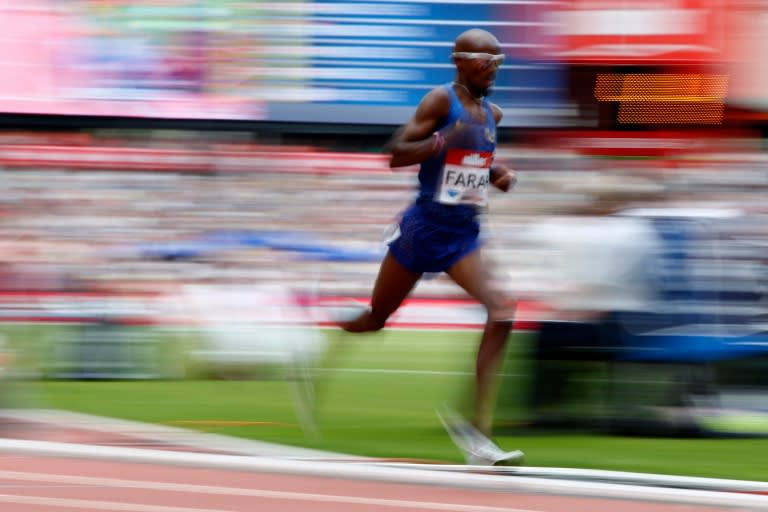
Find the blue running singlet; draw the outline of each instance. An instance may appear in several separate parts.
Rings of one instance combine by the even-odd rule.
[[[487,206],[489,184],[489,171],[496,147],[496,125],[493,112],[488,101],[483,99],[482,105],[486,114],[484,122],[475,119],[464,108],[458,98],[452,84],[444,84],[451,96],[451,106],[447,117],[437,130],[449,127],[452,131],[450,141],[443,149],[421,164],[418,176],[419,185],[417,198],[403,213],[399,223],[398,230],[389,244],[390,252],[401,265],[415,273],[430,273],[446,271],[460,259],[478,248],[480,227],[477,218],[479,210]]]

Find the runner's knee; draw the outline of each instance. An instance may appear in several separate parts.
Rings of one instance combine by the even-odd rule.
[[[517,304],[515,300],[503,295],[497,295],[486,307],[488,317],[488,321],[495,322],[511,322],[514,318]]]

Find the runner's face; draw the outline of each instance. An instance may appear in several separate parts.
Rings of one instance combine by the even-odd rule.
[[[485,96],[489,95],[496,79],[498,69],[503,61],[503,54],[500,48],[497,44],[487,44],[485,45],[479,45],[470,51],[462,52],[458,52],[454,53],[457,64],[467,83],[473,90]]]

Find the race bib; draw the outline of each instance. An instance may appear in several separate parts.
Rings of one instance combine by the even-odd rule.
[[[487,205],[489,181],[489,170],[494,154],[490,152],[485,152],[449,149],[447,153],[444,167],[440,179],[440,184],[435,200],[442,204],[450,205],[469,204],[479,206]]]

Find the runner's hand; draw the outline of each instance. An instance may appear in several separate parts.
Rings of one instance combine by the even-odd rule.
[[[502,164],[494,164],[491,169],[490,179],[493,186],[502,191],[506,192],[510,190],[515,186],[517,179],[515,171]]]

